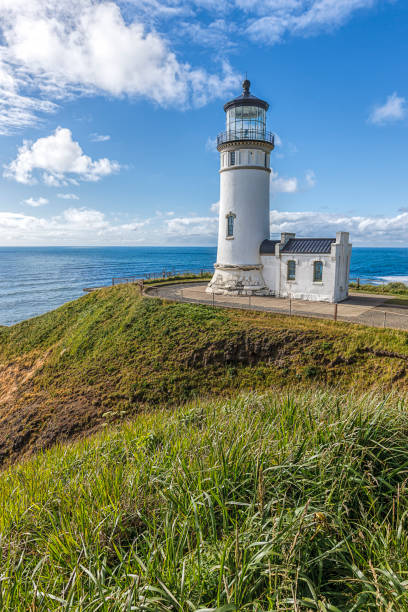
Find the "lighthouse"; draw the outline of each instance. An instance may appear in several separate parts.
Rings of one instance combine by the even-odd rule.
[[[269,208],[270,186],[270,154],[274,147],[274,135],[266,130],[266,116],[269,106],[267,102],[260,99],[250,93],[250,81],[244,80],[242,94],[224,105],[226,116],[226,130],[217,136],[217,148],[220,154],[220,194],[217,260],[213,277],[206,290],[214,293],[238,295],[269,295],[270,290],[265,283],[259,245],[270,238]]]
[[[226,116],[226,130],[217,136],[217,148],[220,154],[220,198],[217,259],[214,274],[205,291],[216,294],[270,296],[314,301],[341,302],[348,297],[350,261],[352,248],[348,232],[337,232],[335,237],[296,237],[295,233],[285,231],[276,239],[270,240],[269,198],[270,194],[270,155],[274,147],[274,136],[266,130],[266,116],[269,104],[250,93],[250,81],[244,80],[242,94],[224,105]]]

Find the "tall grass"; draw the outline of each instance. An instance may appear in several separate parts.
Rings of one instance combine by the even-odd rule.
[[[163,411],[139,416],[136,421],[71,446],[55,448],[5,472],[0,477],[1,514],[0,609],[16,611],[76,610],[81,611],[297,610],[331,611],[408,610],[408,493],[408,416],[406,399],[331,395],[322,391],[286,396],[272,392],[207,403],[196,402],[173,412]]]

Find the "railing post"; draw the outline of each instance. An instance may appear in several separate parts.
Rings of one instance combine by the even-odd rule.
[[[386,313],[384,310],[384,315],[383,328],[387,327],[386,326]]]
[[[214,295],[215,296],[214,292],[212,292],[212,305],[214,309],[215,305],[215,299]]]
[[[116,283],[114,282],[115,280],[113,277],[112,280],[112,286]]]
[[[292,315],[292,299],[290,295],[289,300],[289,313],[291,317]]]
[[[357,281],[357,289],[361,288],[360,287],[360,279],[358,276]]]
[[[338,311],[338,305],[336,302],[334,305],[334,321],[337,321]]]

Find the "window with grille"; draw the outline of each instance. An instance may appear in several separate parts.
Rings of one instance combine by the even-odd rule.
[[[235,165],[235,151],[232,151],[230,154],[230,165],[233,166]]]
[[[287,264],[287,280],[290,281],[294,281],[296,276],[296,262],[292,260],[289,260]]]
[[[322,282],[323,267],[323,263],[320,261],[316,261],[314,262],[313,273],[313,281],[316,282]]]

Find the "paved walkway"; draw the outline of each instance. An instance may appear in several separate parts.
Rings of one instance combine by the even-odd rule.
[[[203,283],[184,283],[148,288],[148,294],[171,300],[214,305],[219,307],[240,308],[288,314],[330,319],[334,319],[335,305],[323,302],[315,302],[269,297],[230,296],[210,294],[206,293],[207,282]],[[401,305],[391,296],[382,296],[371,294],[352,295],[345,301],[339,304],[337,310],[337,316],[339,320],[365,324],[377,327],[387,327],[408,330],[408,300],[407,306]]]

